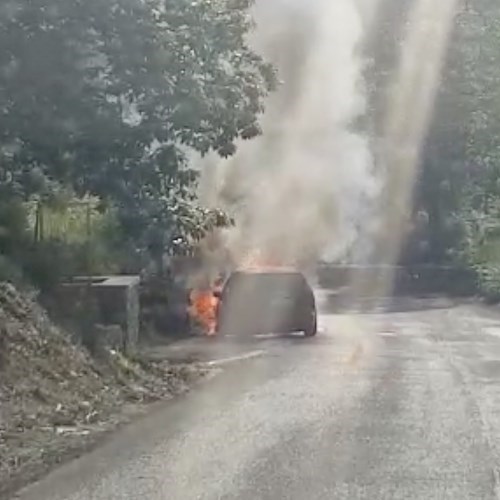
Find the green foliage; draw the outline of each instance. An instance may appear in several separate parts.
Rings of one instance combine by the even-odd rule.
[[[25,207],[20,200],[15,198],[9,199],[0,199],[0,281],[5,281],[19,285],[24,281],[24,276],[20,258],[20,254],[29,244],[29,237],[27,213]]]
[[[427,257],[432,262],[459,262],[471,266],[478,271],[479,284],[490,290],[497,274],[495,270],[498,248],[494,242],[499,211],[498,204],[500,197],[500,87],[498,83],[500,76],[500,4],[492,0],[480,0],[462,4],[456,17],[448,58],[446,62],[435,108],[434,119],[429,132],[422,161],[422,169],[417,191],[416,208],[427,212],[429,221],[426,233],[429,251]]]
[[[25,207],[19,199],[11,199],[4,200],[0,199],[0,255],[10,256],[15,254],[18,248],[24,246],[28,240],[28,224],[27,213]]]
[[[415,191],[415,229],[404,252],[405,262],[464,265],[476,271],[479,287],[487,296],[500,298],[500,84],[500,4],[495,0],[478,0],[474,2],[457,2],[458,9],[434,109],[434,115],[422,153],[420,174]],[[382,129],[385,115],[387,84],[398,61],[404,23],[414,2],[407,0],[388,0],[382,3],[378,14],[382,22],[368,50],[376,61],[368,70],[375,129]],[[418,224],[421,213],[425,216],[425,224]]]
[[[67,200],[59,199],[44,203],[23,203],[13,200],[8,204],[0,204],[0,225],[2,229],[0,239],[0,280],[21,284],[27,280],[43,290],[51,290],[61,279],[80,274],[102,274],[119,272],[123,257],[120,247],[120,232],[115,211],[109,208],[102,212],[98,200],[80,200],[75,198]]]
[[[36,287],[43,291],[50,291],[64,278],[69,276],[75,267],[75,249],[61,241],[55,240],[48,240],[37,244],[32,244],[24,250],[21,262],[22,262],[25,274]]]
[[[491,0],[482,0],[465,6],[457,17],[454,38],[438,102],[437,114],[429,137],[421,193],[435,222],[434,233],[435,247],[439,244],[447,250],[449,256],[473,268],[477,273],[478,285],[483,294],[492,299],[500,299],[500,89],[498,82],[500,75],[500,4]],[[454,227],[454,238],[450,238],[445,227]]]
[[[23,282],[24,278],[22,271],[18,264],[11,259],[5,256],[0,254],[0,282],[4,281],[12,283],[17,285]]]
[[[233,155],[237,138],[249,139],[260,133],[257,119],[263,108],[263,98],[277,84],[273,69],[247,47],[246,37],[253,26],[249,10],[252,0],[88,0],[84,2],[69,0],[36,0],[32,2],[3,2],[0,9],[0,200],[41,200],[46,202],[66,192],[97,196],[108,208],[112,206],[121,228],[115,232],[131,260],[150,251],[155,258],[166,249],[171,253],[187,251],[214,219],[198,205],[194,193],[197,175],[187,164],[186,147],[204,154],[213,149],[222,156]],[[18,235],[11,233],[10,244],[16,246]],[[216,218],[217,223],[225,223],[224,218]],[[96,247],[95,251],[102,255],[105,251]],[[0,213],[0,238],[3,230]]]
[[[464,63],[461,73],[468,76],[462,79],[460,89],[463,95],[461,109],[468,114],[468,120],[462,120],[464,143],[461,198],[460,203],[455,209],[456,218],[460,221],[463,231],[460,257],[477,271],[478,281],[482,293],[492,300],[500,300],[500,114],[500,88],[497,83],[500,76],[500,8],[497,2],[483,0],[470,7],[462,15],[460,24],[463,35],[463,43],[461,47],[461,58]]]

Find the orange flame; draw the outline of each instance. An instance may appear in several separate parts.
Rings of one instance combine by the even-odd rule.
[[[199,324],[203,330],[204,334],[211,337],[216,335],[217,329],[217,312],[219,301],[215,293],[216,289],[222,285],[219,280],[212,288],[204,289],[193,289],[190,294],[189,299],[190,304],[188,309],[188,313],[195,323]]]
[[[188,313],[193,322],[201,327],[205,335],[212,337],[216,335],[217,331],[217,314],[220,301],[219,297],[223,286],[223,279],[217,279],[211,286],[204,278],[200,278],[201,280],[196,287],[190,291],[189,299]],[[240,260],[237,270],[251,273],[280,272],[292,272],[296,269],[295,266],[284,263],[282,259],[272,258],[259,251],[253,251]]]

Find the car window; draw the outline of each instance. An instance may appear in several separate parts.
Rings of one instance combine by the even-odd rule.
[[[233,276],[226,285],[225,290],[225,294],[230,293],[235,290],[244,291],[250,293],[256,292],[257,293],[268,294],[280,292],[305,290],[307,287],[307,283],[302,275],[293,273],[265,273],[245,274],[241,273]]]

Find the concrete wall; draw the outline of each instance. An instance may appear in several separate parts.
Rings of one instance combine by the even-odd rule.
[[[137,344],[139,336],[139,288],[140,280],[138,276],[100,276],[89,279],[81,277],[75,278],[71,282],[61,283],[58,292],[58,308],[69,321],[73,316],[76,321],[84,322],[89,319],[93,324],[112,325],[119,325],[123,332],[123,349],[130,352],[134,350]],[[88,291],[90,291],[90,297],[88,297]]]

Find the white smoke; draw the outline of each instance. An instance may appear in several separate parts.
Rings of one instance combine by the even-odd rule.
[[[366,105],[361,48],[365,29],[373,13],[373,2],[346,0],[257,0],[255,8],[256,29],[251,42],[260,53],[276,65],[282,84],[278,92],[271,96],[262,119],[263,136],[256,140],[241,143],[235,157],[205,170],[205,193],[211,191],[213,203],[229,205],[236,215],[237,225],[229,234],[227,244],[238,260],[257,250],[267,258],[280,261],[335,260],[351,252],[370,216],[371,202],[378,191],[368,137],[355,128],[357,121],[366,114]]]
[[[413,205],[414,188],[420,164],[420,155],[433,114],[436,97],[441,81],[441,70],[445,59],[458,0],[416,0],[411,4],[398,66],[394,74],[387,101],[381,155],[381,162],[384,166],[384,189],[382,198],[380,232],[377,252],[379,261],[391,264],[397,261],[402,242],[408,229]]]

